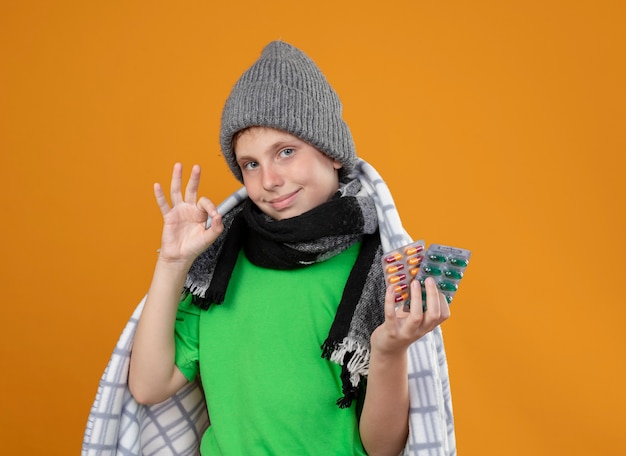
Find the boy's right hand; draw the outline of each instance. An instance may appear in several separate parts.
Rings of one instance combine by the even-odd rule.
[[[221,216],[217,211],[215,206],[208,198],[203,197],[198,200],[198,190],[201,171],[200,166],[194,165],[183,197],[182,190],[182,163],[176,163],[173,168],[170,190],[171,207],[159,183],[154,183],[154,191],[157,203],[163,216],[164,221],[159,259],[164,262],[181,265],[187,267],[204,251],[211,245],[224,229]],[[213,218],[210,228],[206,229],[206,221],[209,216]]]

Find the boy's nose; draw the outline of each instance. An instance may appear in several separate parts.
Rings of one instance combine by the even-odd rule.
[[[279,186],[282,185],[283,181],[282,177],[278,171],[275,167],[270,165],[266,165],[262,171],[262,184],[265,189],[270,190]]]

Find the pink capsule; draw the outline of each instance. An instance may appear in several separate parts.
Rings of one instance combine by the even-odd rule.
[[[402,259],[402,255],[399,253],[395,253],[391,255],[390,255],[385,258],[385,262],[388,263],[392,263],[398,261]]]
[[[408,284],[406,283],[401,283],[394,287],[394,292],[396,293],[400,293],[408,288]]]
[[[405,300],[408,299],[409,294],[407,293],[401,293],[403,294],[396,295],[394,299],[395,303],[400,302]]]
[[[392,284],[398,283],[406,278],[406,274],[398,274],[389,278],[389,282]]]
[[[421,256],[412,257],[407,260],[407,263],[412,266],[420,264],[422,262],[423,256],[419,255]]]
[[[405,268],[404,264],[400,263],[395,265],[387,267],[386,271],[387,271],[388,274],[393,274]]]
[[[405,254],[408,255],[413,255],[423,251],[423,246],[421,245],[417,245],[415,246],[407,247],[405,250]]]

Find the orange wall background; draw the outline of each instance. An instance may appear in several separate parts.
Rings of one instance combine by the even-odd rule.
[[[218,202],[238,186],[220,157],[217,136],[222,105],[235,79],[255,60],[268,40],[283,39],[299,47],[315,59],[339,93],[360,154],[387,179],[412,237],[471,249],[474,255],[445,327],[460,455],[624,455],[626,308],[622,285],[626,271],[625,212],[626,179],[625,8],[621,2],[605,0],[503,2],[499,1],[293,2],[285,0],[222,2],[90,1],[1,1],[0,6],[1,291],[0,454],[78,454],[85,423],[101,375],[124,324],[147,289],[160,240],[161,218],[151,193],[154,180],[167,183],[173,161],[204,165],[202,192]]]

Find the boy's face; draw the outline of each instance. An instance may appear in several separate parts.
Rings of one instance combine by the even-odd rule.
[[[264,213],[277,220],[298,216],[329,200],[338,189],[338,169],[342,167],[341,163],[328,157],[307,143],[286,132],[266,127],[249,127],[236,138],[234,148],[237,162],[242,171],[244,183],[250,198]]]

